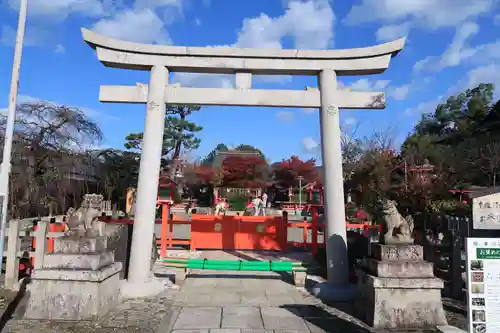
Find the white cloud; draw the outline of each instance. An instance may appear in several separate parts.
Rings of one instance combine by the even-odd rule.
[[[492,62],[497,62],[500,58],[500,39],[490,43],[480,45],[476,47],[476,53],[479,55],[476,57],[469,58],[470,62],[474,64],[486,64]]]
[[[318,108],[304,108],[303,111],[304,113],[309,114],[318,114],[319,110]]]
[[[418,62],[414,65],[414,70],[419,71],[425,70],[426,71],[432,71],[437,72],[445,68],[458,66],[464,61],[472,57],[477,53],[477,49],[469,47],[467,41],[479,32],[479,26],[474,23],[465,23],[456,29],[455,35],[452,41],[442,55],[438,56],[430,56]]]
[[[208,74],[188,73],[180,73],[178,72],[174,74],[172,83],[180,83],[181,86],[186,87],[211,88],[235,88],[235,77],[231,75]]]
[[[495,0],[404,0],[362,0],[361,4],[353,6],[346,17],[345,22],[352,25],[364,23],[381,21],[391,23],[409,22],[423,28],[434,29],[445,27],[453,27],[484,14],[491,12],[495,4]]]
[[[345,117],[344,124],[347,126],[352,126],[356,124],[357,123],[357,119],[353,117],[347,117],[346,119]]]
[[[465,79],[463,80],[464,88],[471,88],[476,86],[482,83],[491,83],[495,85],[495,97],[500,99],[500,64],[496,63],[491,64],[474,68],[467,73]]]
[[[319,49],[326,48],[332,45],[335,16],[329,0],[292,0],[287,2],[284,14],[276,17],[271,17],[263,13],[256,17],[244,19],[236,41],[231,47],[281,49],[283,39],[287,37],[293,41],[295,47],[301,49]],[[179,73],[175,79],[183,85],[187,84],[191,86],[205,86],[218,87],[230,84],[233,86],[233,79],[227,76],[213,76],[209,80],[206,76],[195,74],[191,75]],[[267,76],[263,75],[255,77],[261,81],[282,83],[290,81],[290,76]]]
[[[406,84],[396,87],[394,87],[390,88],[389,93],[390,97],[391,97],[396,100],[402,100],[406,99],[409,93],[412,86],[411,82],[410,84]]]
[[[388,95],[393,99],[399,101],[404,100],[408,97],[410,93],[414,93],[424,89],[431,83],[432,79],[431,77],[425,77],[423,78],[413,78],[409,83],[403,84],[399,86],[393,86],[389,87],[388,91]]]
[[[276,113],[277,120],[283,123],[289,123],[293,122],[294,118],[294,115],[292,111],[281,110]]]
[[[482,83],[492,83],[495,87],[495,99],[500,98],[500,65],[497,63],[493,63],[476,67],[468,71],[461,80],[459,80],[457,84],[453,86],[443,95],[432,100],[419,103],[418,105],[412,108],[409,108],[404,112],[409,115],[420,114],[434,112],[437,105],[445,102],[447,97],[461,92],[467,89],[473,88]]]
[[[347,85],[340,83],[340,87],[344,87],[352,89],[354,91],[370,91],[375,92],[379,91],[386,92],[388,96],[395,100],[403,100],[407,98],[410,92],[414,92],[418,91],[424,87],[430,82],[431,78],[424,78],[420,80],[414,79],[408,83],[399,86],[391,85],[391,80],[371,80],[364,78],[362,78]]]
[[[408,21],[400,24],[394,24],[384,25],[379,28],[376,33],[376,37],[378,41],[386,42],[387,41],[395,40],[408,35],[410,30],[411,25]]]
[[[34,26],[28,26],[26,29],[24,38],[23,43],[24,46],[32,46],[41,45],[45,43],[51,37],[50,32],[42,27]],[[0,44],[12,47],[16,46],[15,45],[17,31],[12,27],[8,25],[2,25],[1,27]]]
[[[442,102],[442,98],[439,98],[434,100],[422,102],[417,105],[417,106],[410,108],[406,109],[405,112],[406,115],[414,115],[418,114],[431,113],[435,111],[437,105]]]
[[[388,86],[391,81],[389,80],[369,80],[365,78],[362,78],[348,85],[348,87],[355,91],[376,91],[385,90]]]
[[[170,7],[174,7],[180,9],[182,8],[182,0],[135,0],[135,5],[134,3],[135,8],[141,9],[148,8],[153,9],[151,8]]]
[[[406,84],[399,86],[389,86],[391,80],[371,80],[363,78],[354,82],[347,86],[348,87],[355,91],[370,91],[374,92],[379,91],[387,91],[387,95],[391,97],[396,100],[403,100],[407,97],[409,92],[412,87],[412,84]]]
[[[52,18],[59,20],[63,20],[72,14],[78,14],[83,16],[94,17],[104,16],[121,1],[113,0],[49,0],[51,1],[43,0],[30,0],[28,14],[35,16],[49,16]],[[18,10],[20,5],[20,0],[6,0],[12,9]]]
[[[57,53],[64,53],[66,51],[64,46],[61,44],[57,44],[55,49],[54,52]]]
[[[194,22],[196,26],[200,26],[201,24],[201,20],[199,18],[195,18]]]
[[[79,109],[85,113],[85,114],[91,118],[97,119],[108,120],[119,120],[119,118],[112,116],[107,115],[100,112],[94,109],[89,108],[85,107],[73,106],[78,109]],[[69,106],[69,105],[36,97],[31,96],[22,94],[19,94],[17,98],[17,104],[29,103],[44,102],[50,103],[56,105],[64,105]],[[8,111],[6,107],[4,108],[0,108],[0,113],[4,113]]]
[[[263,13],[257,17],[245,19],[243,22],[242,28],[234,45],[236,47],[275,48],[282,48],[281,42],[284,37],[291,37],[296,48],[303,49],[321,49],[330,46],[333,40],[333,29],[335,18],[333,10],[330,4],[327,0],[309,0],[305,1],[290,1],[284,14],[273,18]]]
[[[54,30],[60,27],[67,18],[72,15],[78,15],[86,18],[97,19],[111,15],[124,6],[124,0],[29,0],[28,5],[28,16],[24,46],[42,46],[56,47],[55,37]],[[4,26],[0,38],[1,44],[14,46],[15,42],[16,30],[12,27]],[[11,9],[18,11],[20,6],[20,0],[3,0]]]
[[[92,26],[91,30],[97,33],[105,35],[110,37],[134,42],[163,44],[169,42],[169,36],[164,26],[163,20],[159,18],[155,11],[148,8],[143,9],[127,9],[117,13],[112,18],[104,18],[100,20]]]
[[[305,151],[309,153],[312,153],[317,151],[320,147],[319,143],[316,142],[313,138],[309,137],[305,137],[302,141],[302,145]]]

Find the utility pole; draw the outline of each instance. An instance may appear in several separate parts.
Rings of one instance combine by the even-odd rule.
[[[3,155],[2,162],[0,166],[0,250],[3,256],[8,212],[9,190],[9,181],[11,169],[11,158],[16,108],[19,82],[20,69],[27,14],[28,0],[20,0],[19,19],[14,54],[13,66],[9,99],[7,117],[7,121],[4,140]]]

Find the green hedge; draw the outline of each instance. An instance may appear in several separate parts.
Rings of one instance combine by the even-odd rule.
[[[247,198],[244,196],[236,196],[228,199],[228,203],[230,204],[230,209],[234,211],[244,211],[246,208],[247,202]]]

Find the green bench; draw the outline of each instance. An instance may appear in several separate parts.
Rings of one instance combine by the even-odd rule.
[[[305,282],[306,274],[317,267],[300,262],[282,261],[258,261],[236,260],[225,260],[195,259],[194,258],[184,259],[178,258],[174,259],[166,258],[162,260],[163,265],[167,267],[176,268],[184,270],[184,274],[193,269],[206,270],[235,271],[247,271],[262,272],[266,271],[273,272],[287,272],[291,273],[294,279],[294,283],[298,286],[304,286]]]

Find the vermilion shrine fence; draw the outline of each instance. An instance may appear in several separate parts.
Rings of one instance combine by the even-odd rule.
[[[257,250],[286,251],[290,246],[310,248],[313,253],[317,252],[318,248],[324,247],[324,237],[321,242],[318,238],[318,230],[324,231],[325,226],[318,224],[318,215],[313,213],[312,221],[294,222],[289,222],[286,213],[281,217],[257,216],[210,216],[193,214],[190,221],[180,220],[174,216],[170,220],[164,219],[157,219],[155,224],[162,224],[162,231],[157,243],[160,247],[160,256],[164,258],[167,254],[167,249],[176,246],[189,246],[191,250],[208,249],[239,250]],[[346,224],[346,230],[355,230],[366,235],[373,229],[380,231],[380,226],[370,224]],[[174,239],[174,225],[191,225],[190,239]],[[301,242],[288,240],[288,228],[299,228],[303,230],[303,238]],[[133,220],[119,220],[108,218],[101,219],[113,223],[133,224]],[[168,216],[166,213],[161,215]]]

